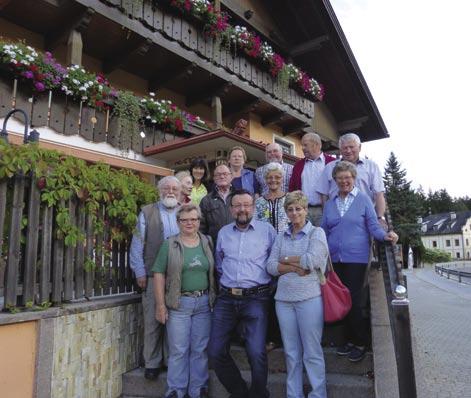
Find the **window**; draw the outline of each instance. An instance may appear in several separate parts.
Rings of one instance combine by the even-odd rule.
[[[451,245],[451,241],[450,240],[446,240],[446,247],[450,247]]]
[[[436,248],[437,246],[437,241],[432,241],[432,247]]]
[[[455,246],[459,246],[459,239],[455,239]]]
[[[294,144],[290,142],[277,137],[275,139],[275,143],[279,144],[281,147],[284,154],[294,154]]]
[[[460,258],[460,254],[458,251],[456,254],[456,258],[459,259]]]
[[[467,237],[466,240],[466,246],[469,246],[469,242]]]

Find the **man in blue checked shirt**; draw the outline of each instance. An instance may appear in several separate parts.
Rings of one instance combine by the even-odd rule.
[[[251,193],[245,190],[236,190],[230,198],[230,210],[235,221],[225,226],[219,231],[215,253],[216,269],[220,287],[220,292],[214,308],[208,354],[210,360],[220,381],[231,395],[232,398],[264,398],[269,396],[267,385],[268,370],[265,343],[270,296],[270,287],[271,277],[266,270],[266,264],[276,233],[270,223],[262,222],[253,219],[254,207],[254,199]],[[241,325],[246,337],[246,350],[252,373],[250,390],[242,378],[239,370],[229,352],[230,339],[233,331]]]
[[[164,343],[164,326],[155,319],[155,307],[153,286],[151,270],[163,241],[169,237],[179,233],[176,215],[181,188],[181,182],[174,176],[167,176],[159,181],[158,186],[160,201],[143,207],[139,215],[135,233],[132,240],[130,251],[130,265],[135,275],[137,284],[142,290],[142,300],[144,324],[144,341],[143,354],[145,362],[145,377],[150,380],[158,378],[159,369],[164,363],[163,349]]]

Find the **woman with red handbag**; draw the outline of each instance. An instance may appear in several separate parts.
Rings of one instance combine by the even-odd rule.
[[[357,173],[355,165],[346,161],[339,161],[332,171],[332,175],[339,189],[338,193],[324,205],[323,220],[321,226],[326,234],[334,269],[340,279],[350,290],[352,302],[352,307],[346,318],[347,329],[346,344],[337,350],[337,355],[348,356],[349,361],[356,362],[360,361],[365,357],[367,343],[368,325],[362,314],[361,298],[363,291],[363,284],[369,258],[371,236],[378,240],[397,242],[398,236],[392,231],[388,232],[384,231],[377,218],[373,204],[370,198],[355,186],[355,180]]]
[[[295,191],[287,194],[284,205],[286,213],[291,223],[286,231],[280,233],[275,240],[267,264],[267,271],[274,276],[279,276],[276,294],[275,293],[276,308],[286,360],[287,372],[287,398],[303,398],[303,364],[312,388],[308,398],[326,398],[326,386],[325,367],[321,341],[324,321],[323,310],[323,303],[319,281],[318,272],[324,273],[327,259],[328,249],[325,234],[321,228],[315,227],[306,219],[308,212],[308,202],[306,196],[300,191]]]

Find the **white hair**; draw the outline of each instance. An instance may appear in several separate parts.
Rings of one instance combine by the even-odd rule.
[[[352,141],[354,141],[356,144],[361,145],[361,141],[358,135],[354,133],[346,133],[339,138],[339,147],[344,143]]]
[[[322,141],[320,137],[317,133],[307,133],[302,137],[303,139],[305,138],[309,140],[314,141],[316,144],[321,145],[322,145]]]
[[[282,152],[282,148],[280,144],[276,142],[272,142],[274,143],[270,143],[266,145],[265,149],[267,152],[268,147],[271,146],[276,146],[278,149],[279,150]]]
[[[265,168],[264,177],[266,179],[269,173],[273,172],[277,172],[281,174],[282,176],[284,175],[284,171],[282,165],[276,162],[270,162],[272,163],[268,163]]]
[[[181,183],[178,178],[177,178],[174,176],[166,176],[159,180],[157,187],[158,186],[159,193],[162,190],[163,186],[171,182],[173,182],[177,183],[178,186],[181,187]]]
[[[176,178],[181,182],[186,177],[191,177],[191,175],[190,171],[186,170],[182,170],[184,171],[180,171],[175,174],[175,178]]]

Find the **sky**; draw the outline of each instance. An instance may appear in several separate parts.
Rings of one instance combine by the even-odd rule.
[[[362,144],[362,154],[376,161],[383,171],[391,150],[397,156],[414,188],[422,186],[425,191],[446,188],[451,196],[471,196],[471,128],[471,54],[469,42],[471,35],[471,2],[464,0],[452,0],[444,1],[432,0],[330,0],[366,81],[389,132],[390,138]]]

